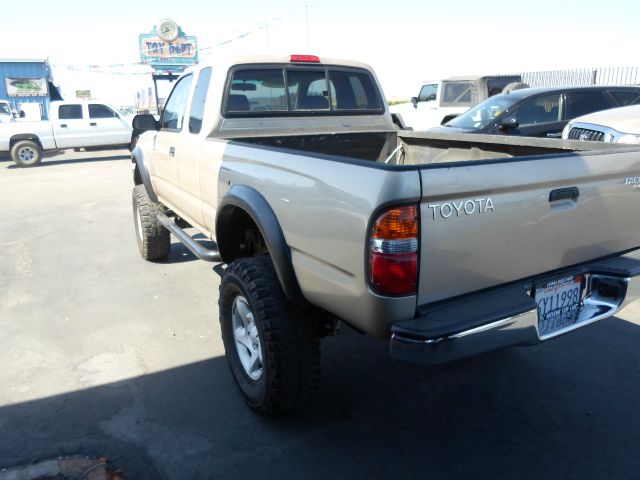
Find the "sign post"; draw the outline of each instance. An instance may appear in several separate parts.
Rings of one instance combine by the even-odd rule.
[[[187,36],[182,29],[176,22],[170,19],[164,19],[157,22],[150,34],[139,34],[139,46],[141,61],[150,65],[155,71],[152,75],[154,83],[156,108],[160,114],[157,80],[166,80],[173,82],[185,68],[198,62],[197,38],[193,36]]]

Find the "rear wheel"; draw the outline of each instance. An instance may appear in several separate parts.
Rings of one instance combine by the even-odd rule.
[[[139,250],[141,255],[145,260],[154,261],[165,259],[170,254],[170,232],[157,220],[157,213],[163,212],[164,208],[161,204],[153,202],[149,198],[144,185],[136,185],[133,190],[133,205],[134,223]]]
[[[11,156],[13,161],[17,164],[23,167],[28,167],[36,165],[40,163],[42,158],[42,150],[36,142],[32,140],[22,140],[15,143],[11,149]]]
[[[296,308],[288,302],[281,288],[272,263],[268,255],[235,260],[227,267],[221,282],[219,296],[219,313],[222,335],[228,363],[233,376],[247,404],[255,411],[263,415],[271,415],[285,413],[301,405],[318,384],[320,369],[320,343],[311,321],[299,316]]]

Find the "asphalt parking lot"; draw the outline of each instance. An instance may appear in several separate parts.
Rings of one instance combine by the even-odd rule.
[[[323,380],[316,396],[303,411],[277,421],[258,418],[244,406],[227,369],[217,321],[217,292],[219,277],[210,264],[197,260],[174,239],[171,257],[162,264],[145,263],[138,255],[131,216],[131,175],[128,151],[111,150],[95,152],[68,152],[45,159],[41,167],[18,169],[7,158],[0,158],[0,385],[0,467],[9,467],[64,455],[108,456],[130,479],[339,478],[597,478],[640,479],[640,309],[633,304],[617,316],[532,349],[512,349],[437,368],[421,368],[390,361],[385,343],[347,330],[323,343]]]

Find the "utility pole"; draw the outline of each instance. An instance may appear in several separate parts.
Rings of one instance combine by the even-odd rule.
[[[307,41],[309,52],[311,48],[310,46],[310,42],[309,23],[309,18],[308,13],[309,5],[307,4],[305,4],[305,9],[306,25]]]

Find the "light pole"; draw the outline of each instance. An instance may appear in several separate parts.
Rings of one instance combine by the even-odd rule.
[[[308,14],[310,6],[311,7],[315,7],[320,5],[305,4],[305,13],[306,25],[307,43],[309,51],[311,49],[310,42],[309,16]]]

